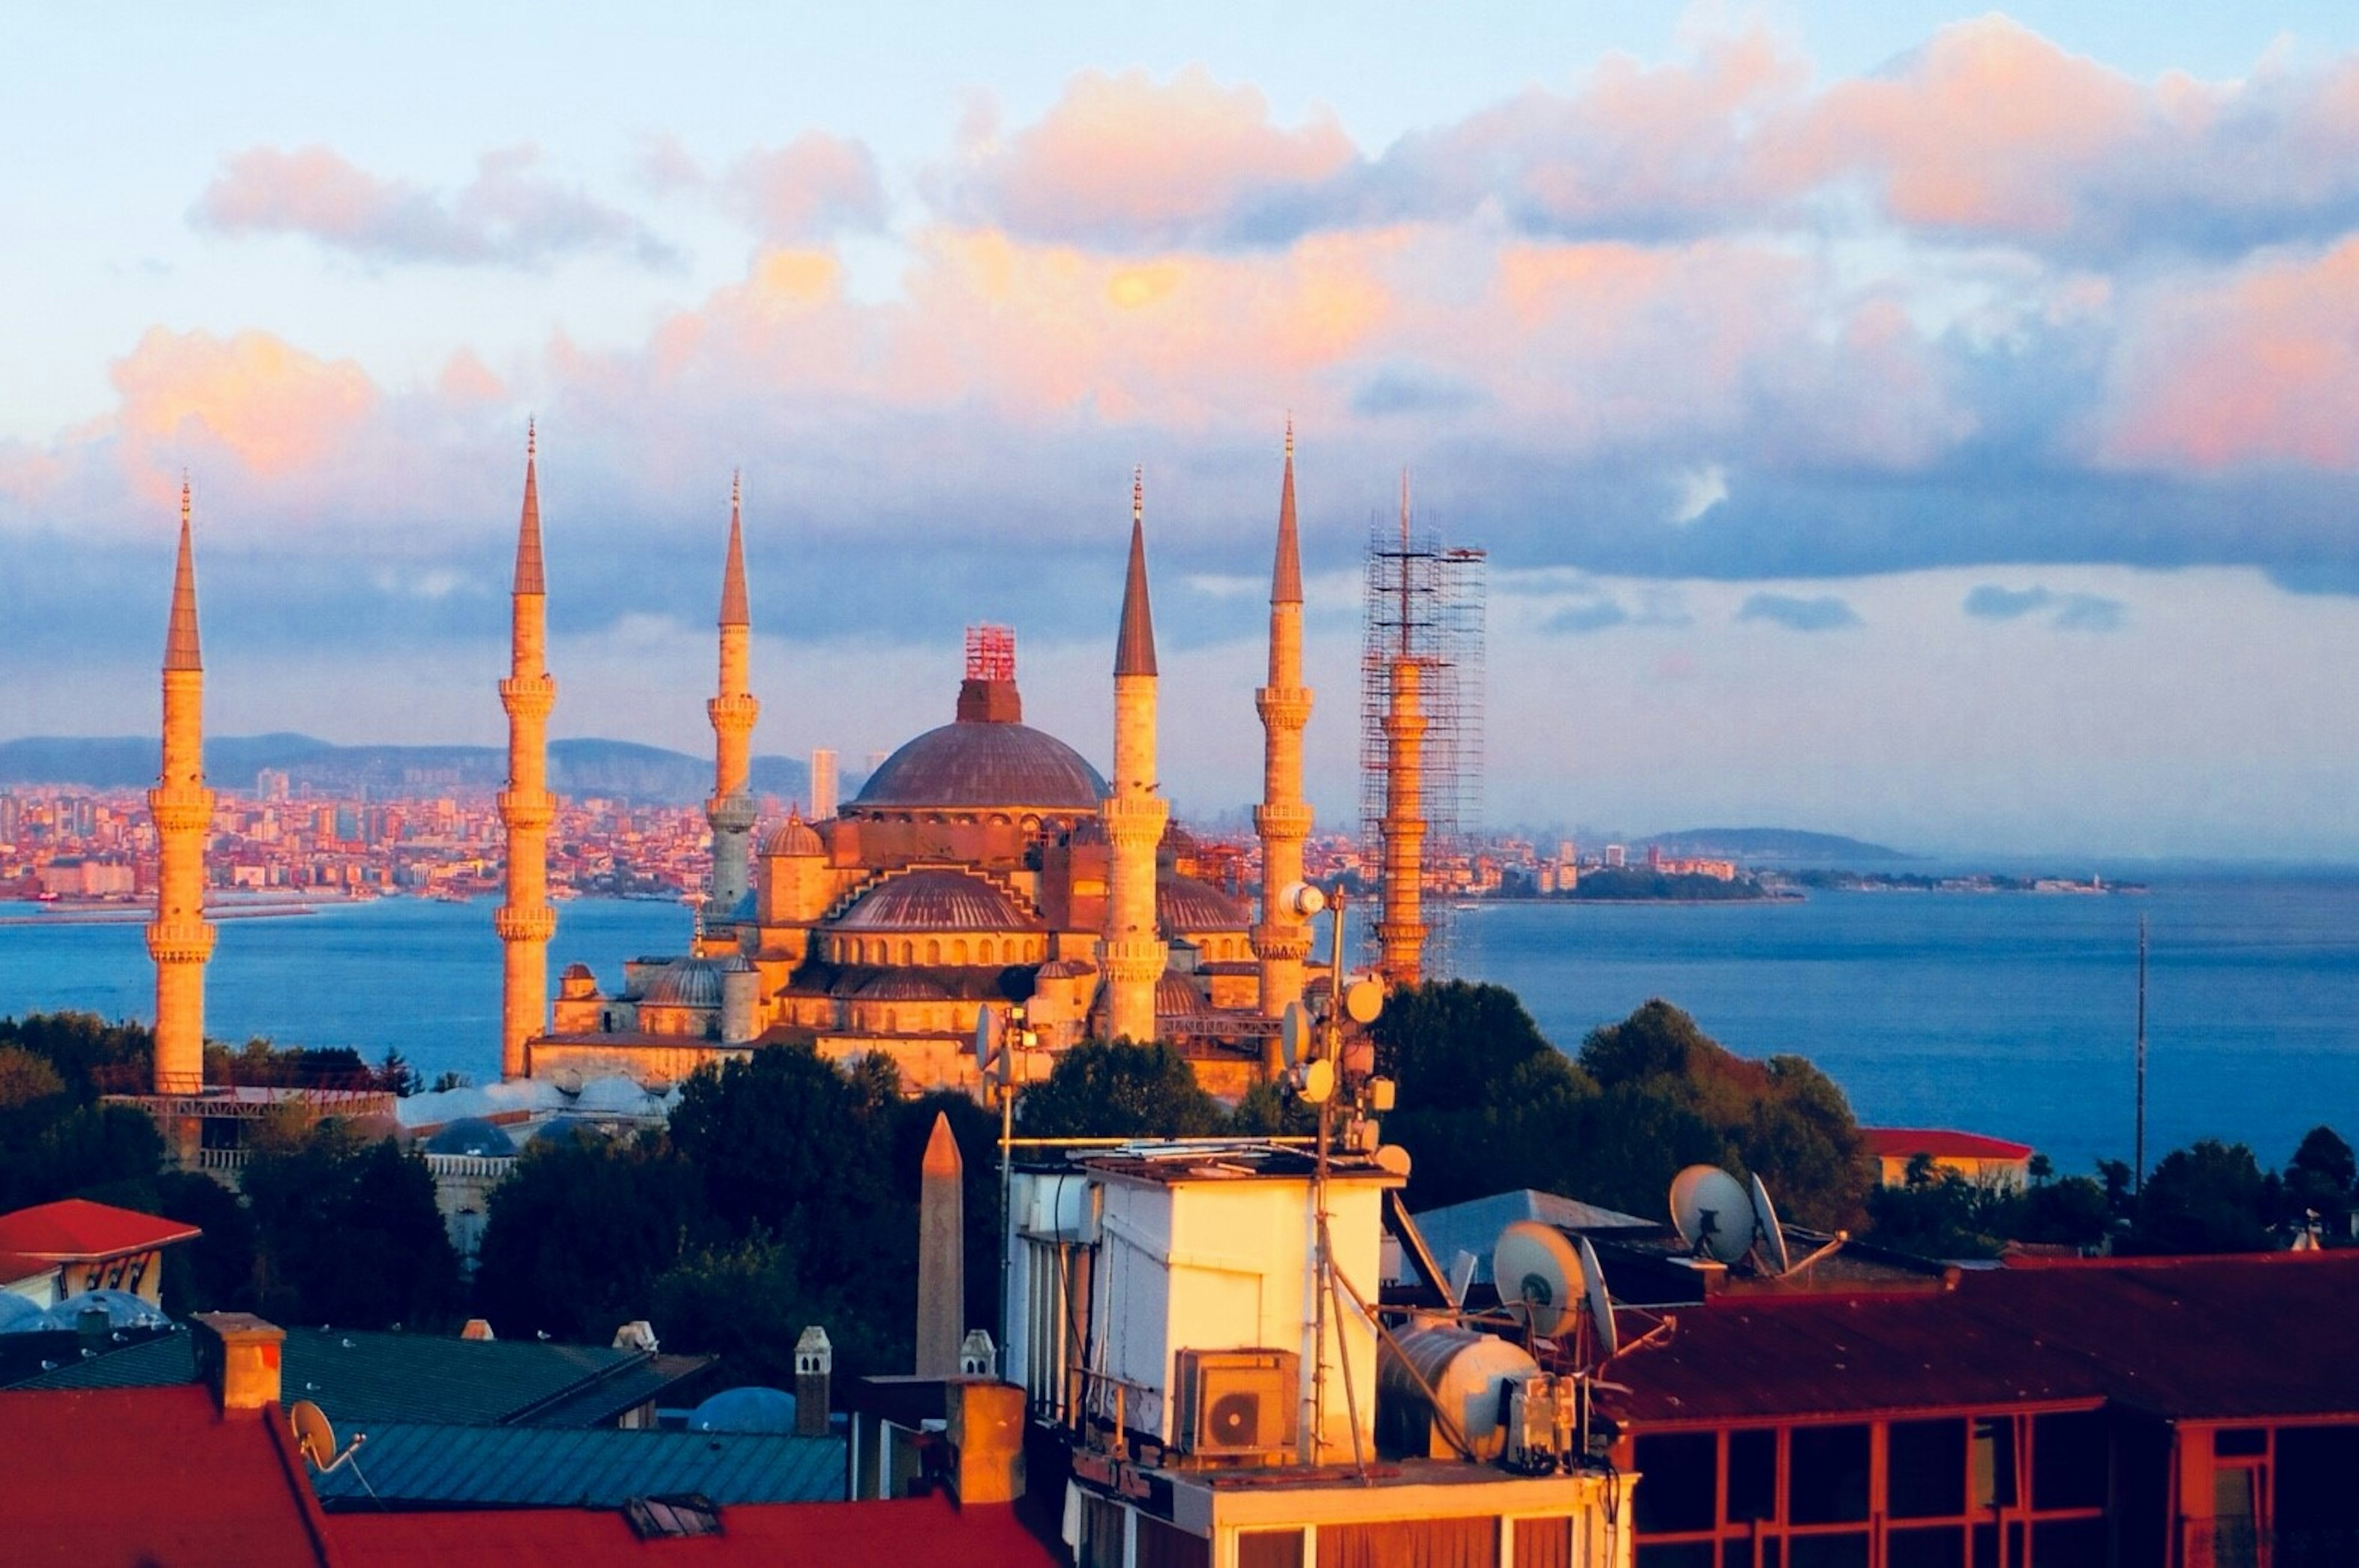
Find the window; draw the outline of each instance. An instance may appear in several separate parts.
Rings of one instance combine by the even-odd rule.
[[[1965,1530],[1961,1525],[1892,1530],[1887,1536],[1886,1568],[1967,1568]]]
[[[1303,1532],[1299,1530],[1243,1531],[1238,1538],[1237,1568],[1306,1568]]]
[[[1642,1435],[1636,1443],[1635,1465],[1641,1477],[1635,1494],[1636,1528],[1641,1536],[1707,1530],[1714,1524],[1718,1436],[1712,1432]]]
[[[1836,1523],[1865,1520],[1868,1516],[1870,1427],[1860,1425],[1797,1428],[1791,1435],[1788,1498],[1788,1519],[1796,1524]],[[1802,1566],[1797,1541],[1796,1568]]]
[[[1896,1519],[1955,1518],[1964,1512],[1966,1489],[1966,1425],[1962,1420],[1948,1420],[1892,1422],[1887,1438],[1888,1512]]]
[[[1975,1509],[2011,1508],[2017,1503],[2017,1418],[2001,1416],[1973,1418],[1971,1456],[1971,1502]]]
[[[1732,1524],[1775,1519],[1777,1508],[1777,1433],[1773,1429],[1732,1432],[1729,1435],[1725,1521]]]
[[[2107,1501],[2108,1454],[2104,1419],[2096,1411],[2040,1415],[2033,1421],[2033,1507],[2039,1511],[2104,1507]]]

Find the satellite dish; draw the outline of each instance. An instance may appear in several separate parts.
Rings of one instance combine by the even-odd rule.
[[[1410,1152],[1399,1144],[1382,1144],[1376,1150],[1373,1158],[1379,1168],[1390,1173],[1406,1178],[1411,1173],[1412,1162]]]
[[[1726,1266],[1739,1262],[1752,1248],[1754,1223],[1750,1199],[1745,1190],[1730,1173],[1711,1164],[1687,1166],[1675,1176],[1669,1195],[1672,1221],[1691,1256],[1707,1256]]]
[[[1523,1220],[1511,1223],[1502,1231],[1494,1249],[1493,1276],[1503,1305],[1521,1303],[1534,1334],[1551,1336],[1565,1324],[1585,1286],[1582,1258],[1561,1231],[1536,1221]]]
[[[1327,898],[1323,892],[1313,884],[1304,882],[1288,885],[1280,894],[1280,905],[1299,918],[1309,919],[1323,912],[1327,905]]]
[[[973,1052],[978,1073],[984,1077],[990,1076],[997,1054],[996,1016],[988,1006],[978,1008],[973,1038]]]
[[[1756,1231],[1765,1260],[1771,1267],[1773,1274],[1782,1276],[1791,1269],[1790,1256],[1784,1233],[1766,1186],[1756,1173],[1750,1179],[1750,1200]]]
[[[309,1399],[296,1401],[288,1414],[301,1455],[316,1469],[325,1470],[334,1463],[336,1453],[335,1435],[331,1422],[318,1404]]]
[[[1578,1241],[1578,1256],[1583,1276],[1585,1302],[1594,1332],[1601,1361],[1612,1358],[1619,1350],[1618,1331],[1601,1265],[1590,1241],[1584,1237]]]
[[[1473,1281],[1480,1261],[1473,1253],[1462,1250],[1455,1254],[1450,1271],[1451,1295],[1453,1302],[1463,1303]]]
[[[1374,1022],[1382,1012],[1385,998],[1385,989],[1382,983],[1371,978],[1362,977],[1346,986],[1343,995],[1343,1005],[1346,1014],[1353,1022],[1364,1025]]]
[[[1301,1069],[1300,1098],[1308,1103],[1317,1105],[1325,1103],[1333,1095],[1335,1079],[1333,1063],[1320,1058],[1305,1064]]]
[[[569,1098],[577,1097],[583,1087],[583,1076],[578,1068],[569,1066],[560,1068],[552,1076],[552,1081],[560,1093]]]
[[[1289,1068],[1299,1065],[1307,1054],[1307,1044],[1309,1033],[1307,1015],[1300,1001],[1288,1001],[1282,1011],[1280,1022],[1280,1040],[1284,1064]]]

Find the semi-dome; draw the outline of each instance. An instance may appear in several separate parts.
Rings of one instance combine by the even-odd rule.
[[[1094,811],[1108,789],[1102,775],[1074,750],[1055,737],[1020,723],[967,719],[932,729],[902,745],[873,773],[847,809],[866,812],[904,809]]]
[[[1163,932],[1179,934],[1211,931],[1234,931],[1251,925],[1251,915],[1245,904],[1208,882],[1178,875],[1168,875],[1158,880],[1157,887],[1157,920]]]
[[[772,830],[763,842],[762,853],[768,857],[821,856],[826,853],[824,844],[816,831],[797,814],[790,814],[789,817]]]
[[[864,985],[856,994],[857,1000],[867,1001],[939,1001],[950,1000],[950,994],[944,987],[930,979],[901,970],[887,970]]]
[[[1191,1017],[1210,1011],[1206,999],[1191,981],[1180,975],[1167,972],[1158,979],[1155,990],[1155,1011],[1158,1018]]]
[[[850,933],[884,932],[997,932],[1040,929],[1038,921],[1024,910],[1010,894],[984,879],[956,870],[929,867],[896,875],[861,896],[833,925],[834,930]]]
[[[684,957],[670,963],[653,979],[641,999],[642,1005],[712,1009],[722,1006],[722,968],[714,959]]]

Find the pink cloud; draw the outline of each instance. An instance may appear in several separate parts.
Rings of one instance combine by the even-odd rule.
[[[190,216],[199,227],[231,235],[291,233],[367,261],[539,266],[563,254],[616,252],[647,265],[669,265],[672,253],[637,221],[582,191],[533,172],[538,153],[527,146],[484,154],[475,180],[447,196],[405,181],[380,178],[324,146],[315,145],[291,151],[258,146],[227,158],[222,172],[200,197]]]
[[[1224,89],[1200,65],[1160,83],[1143,71],[1082,74],[1043,120],[1003,141],[986,139],[970,149],[970,165],[949,179],[947,200],[953,211],[1037,238],[1147,246],[1220,240],[1250,229],[1259,206],[1320,185],[1351,167],[1359,154],[1332,115],[1321,111],[1293,129],[1275,124],[1263,94],[1250,86]]]
[[[352,361],[322,362],[263,331],[242,331],[224,341],[201,331],[178,335],[159,327],[149,330],[130,355],[115,363],[112,378],[122,399],[114,423],[127,466],[151,492],[160,483],[174,482],[191,453],[210,448],[227,453],[252,476],[266,480],[286,477],[349,439],[376,411],[380,395],[367,376]]]
[[[875,156],[860,142],[807,130],[784,146],[751,152],[734,165],[727,181],[735,202],[758,232],[773,242],[809,243],[841,228],[881,229],[886,217],[886,197]]]
[[[2359,237],[2310,257],[2274,257],[2209,280],[2156,288],[2139,303],[2110,379],[2111,408],[2100,446],[2105,459],[2126,466],[2212,470],[2245,463],[2303,465],[2345,470],[2359,468],[2359,429],[2350,414],[2359,404]]]

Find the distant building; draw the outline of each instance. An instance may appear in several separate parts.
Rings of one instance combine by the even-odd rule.
[[[838,802],[838,762],[836,751],[827,748],[816,748],[811,752],[809,764],[810,784],[810,816],[813,820],[824,820],[836,816]]]
[[[1860,1130],[1868,1150],[1878,1162],[1880,1180],[1885,1186],[1905,1186],[1910,1165],[1920,1156],[1930,1159],[1935,1177],[1951,1173],[1973,1184],[2019,1190],[2028,1179],[2028,1163],[2034,1152],[2031,1146],[1984,1135],[1942,1129],[1864,1128]]]

